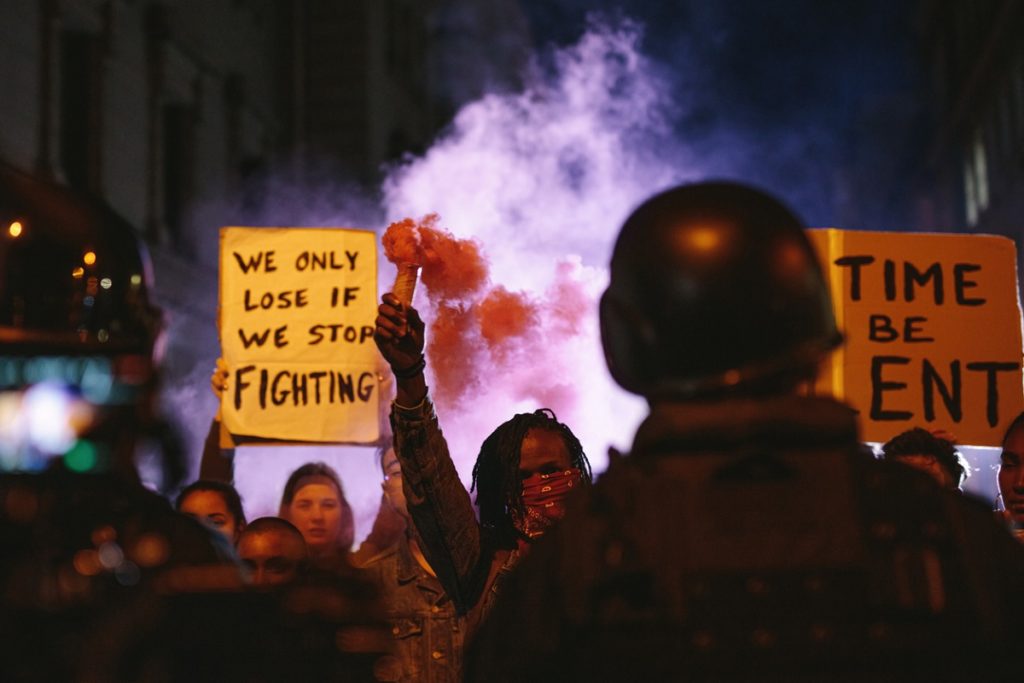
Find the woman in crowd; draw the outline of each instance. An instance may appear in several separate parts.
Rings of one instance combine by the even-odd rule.
[[[347,562],[347,557],[354,541],[354,524],[352,511],[345,497],[339,477],[331,467],[323,463],[317,462],[303,464],[290,475],[284,487],[278,515],[293,524],[302,534],[306,542],[312,563],[322,568],[333,568]]]
[[[239,536],[246,525],[246,521],[240,497],[234,487],[227,483],[199,479],[183,489],[176,499],[175,507],[177,511],[193,518],[221,534],[233,548]]]

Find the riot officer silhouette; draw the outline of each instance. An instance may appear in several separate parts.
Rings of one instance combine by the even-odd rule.
[[[859,444],[855,412],[832,398],[808,395],[806,387],[828,352],[841,342],[820,267],[800,220],[774,197],[733,182],[704,182],[672,188],[643,202],[624,223],[612,254],[609,285],[600,302],[601,336],[610,373],[621,386],[648,399],[650,414],[637,431],[629,457],[615,457],[592,491],[577,494],[562,525],[527,557],[502,600],[468,656],[469,680],[838,680],[965,679],[982,660],[988,669],[1008,661],[1005,646],[1019,619],[1024,556],[986,510],[936,487],[925,475],[873,459]]]

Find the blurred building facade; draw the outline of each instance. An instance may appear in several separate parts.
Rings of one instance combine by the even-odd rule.
[[[932,98],[933,124],[926,151],[920,217],[923,229],[958,230],[1007,235],[1020,241],[1024,234],[1024,40],[1024,4],[1014,0],[926,0],[920,3],[919,19],[925,60],[928,66]]]
[[[442,121],[431,95],[429,13],[433,3],[395,0],[7,0],[0,4],[0,82],[5,102],[0,111],[0,162],[108,204],[146,237],[155,268],[157,300],[167,313],[171,329],[166,379],[171,386],[187,381],[203,393],[216,349],[216,259],[198,252],[211,242],[196,237],[218,231],[219,224],[200,225],[192,208],[211,198],[228,204],[262,192],[261,176],[284,169],[299,176],[312,167],[340,174],[373,194],[381,165],[407,151],[423,150]]]

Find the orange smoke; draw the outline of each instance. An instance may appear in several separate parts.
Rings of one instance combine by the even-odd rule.
[[[419,278],[433,300],[467,300],[485,285],[488,279],[488,268],[477,241],[456,239],[451,233],[437,227],[439,218],[437,214],[429,214],[417,222],[409,218],[390,224],[381,239],[387,259],[394,264],[414,263],[423,267]]]
[[[466,408],[466,399],[495,388],[495,379],[503,378],[504,391],[516,400],[531,399],[557,411],[575,404],[575,386],[557,371],[557,362],[548,367],[545,360],[557,356],[556,349],[569,338],[582,332],[582,320],[592,305],[577,278],[578,264],[558,263],[555,281],[539,302],[520,292],[512,292],[501,286],[490,287],[489,266],[478,241],[458,239],[438,225],[438,214],[430,214],[418,221],[409,218],[390,224],[382,238],[386,258],[393,263],[415,263],[422,267],[420,279],[433,309],[427,337],[427,359],[433,378],[431,393],[437,406],[452,410]]]
[[[512,338],[524,336],[533,328],[537,328],[538,318],[537,307],[527,300],[525,295],[512,293],[500,286],[491,290],[483,300],[476,306],[476,315],[482,337],[493,352],[506,341]]]
[[[424,256],[422,279],[425,287],[440,300],[465,299],[480,290],[488,281],[489,269],[481,253],[478,243],[472,240],[458,240],[446,231],[425,228],[420,231]]]
[[[582,326],[587,315],[592,309],[594,303],[584,290],[578,278],[579,264],[568,261],[561,261],[557,264],[555,281],[545,293],[546,307],[552,321],[553,331],[568,335],[575,335],[582,332]]]
[[[433,225],[437,219],[437,214],[430,214],[423,219],[419,225],[410,218],[392,223],[386,230],[382,237],[382,244],[387,259],[396,265],[406,263],[421,265],[423,261],[422,250],[419,242],[418,229],[421,225]]]
[[[456,406],[480,385],[483,350],[472,312],[463,306],[441,303],[435,308],[435,314],[428,333],[426,354],[434,379],[433,396],[435,403],[441,406]]]

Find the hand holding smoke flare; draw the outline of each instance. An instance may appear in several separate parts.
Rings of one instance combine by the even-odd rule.
[[[487,282],[487,267],[476,243],[469,240],[459,240],[438,227],[439,216],[430,214],[418,221],[408,218],[391,224],[382,237],[385,256],[393,263],[415,263],[422,267],[422,279],[433,313],[427,351],[435,384],[434,398],[442,404],[455,405],[473,385],[479,366],[479,338],[471,313],[472,303]]]
[[[382,302],[379,308],[374,340],[383,357],[397,377],[411,378],[423,370],[424,324],[415,308],[403,305],[393,293],[387,293],[382,298]]]

